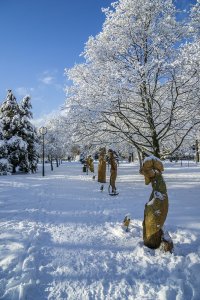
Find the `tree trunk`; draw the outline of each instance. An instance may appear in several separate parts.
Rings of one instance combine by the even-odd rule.
[[[51,158],[50,162],[51,160],[51,171],[53,171],[53,160]]]
[[[154,156],[157,156],[155,157],[160,158],[160,147],[159,142],[157,138],[157,137],[156,133],[153,137],[153,142]]]
[[[199,155],[199,144],[197,139],[196,142],[196,162],[198,163],[200,158]]]

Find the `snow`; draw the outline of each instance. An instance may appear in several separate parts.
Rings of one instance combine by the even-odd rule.
[[[8,164],[8,160],[4,158],[0,158],[0,164],[4,165],[2,164]]]
[[[143,245],[142,234],[142,222],[145,203],[149,198],[151,187],[145,186],[143,176],[139,174],[139,166],[135,163],[121,163],[118,170],[117,185],[119,196],[111,197],[107,193],[108,183],[104,186],[104,191],[100,193],[100,185],[92,179],[92,174],[87,175],[82,172],[82,165],[76,161],[62,164],[52,172],[49,164],[45,165],[45,177],[41,177],[41,168],[37,174],[5,176],[0,176],[0,299],[13,300],[46,300],[90,300],[94,299],[103,300],[120,299],[135,300],[196,300],[200,299],[200,197],[200,166],[190,162],[189,168],[186,162],[182,167],[177,163],[165,163],[165,170],[163,174],[167,185],[169,198],[169,211],[165,227],[174,241],[174,254],[164,253],[159,250],[151,250]],[[122,226],[124,218],[128,213],[131,218],[128,233]]]
[[[162,161],[158,158],[153,155],[149,155],[151,156],[145,157],[144,162],[145,163],[147,161],[155,160],[161,162],[162,164]]]
[[[23,140],[21,137],[14,135],[16,136],[12,136],[7,142],[7,144],[11,146],[16,145],[18,145],[21,150],[26,150],[27,148],[27,143],[24,141]]]

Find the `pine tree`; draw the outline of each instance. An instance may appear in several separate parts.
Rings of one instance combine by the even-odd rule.
[[[20,130],[19,134],[23,140],[27,143],[27,149],[26,154],[24,160],[20,162],[20,170],[27,172],[32,171],[30,172],[35,172],[37,168],[38,158],[39,158],[38,147],[38,140],[37,133],[35,127],[31,124],[30,119],[32,118],[32,114],[31,110],[32,108],[31,99],[29,96],[25,96],[21,102],[19,107],[20,111]]]
[[[15,97],[12,92],[12,90],[8,90],[8,92],[7,96],[5,100],[2,104],[0,110],[0,117],[2,129],[2,134],[3,138],[6,142],[7,148],[7,157],[9,162],[12,166],[12,172],[15,173],[16,171],[17,166],[19,166],[21,161],[24,160],[25,155],[26,157],[27,144],[20,136],[19,134],[20,130],[20,111]]]
[[[17,126],[16,126],[19,120],[19,108],[15,97],[12,92],[12,90],[8,90],[8,92],[7,96],[5,100],[2,104],[0,110],[0,118],[1,122],[2,130],[3,137],[7,140],[8,140],[18,132]]]

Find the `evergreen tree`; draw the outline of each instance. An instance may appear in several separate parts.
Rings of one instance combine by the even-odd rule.
[[[0,110],[0,119],[2,126],[2,135],[4,140],[5,140],[7,147],[7,157],[9,162],[12,166],[12,172],[15,173],[16,171],[16,167],[20,165],[21,161],[25,159],[27,148],[27,144],[20,136],[20,110],[18,105],[16,99],[11,90],[8,90],[8,92],[7,96],[5,100],[2,104]]]
[[[3,137],[7,140],[11,139],[10,138],[18,133],[18,128],[17,123],[19,123],[19,107],[17,103],[16,99],[11,90],[8,90],[8,92],[7,96],[5,100],[2,104],[0,110],[0,118],[2,126],[2,131]]]
[[[30,172],[35,172],[37,168],[38,158],[39,158],[38,145],[38,138],[37,133],[35,127],[31,124],[30,120],[32,117],[32,113],[31,111],[32,107],[31,100],[29,96],[25,96],[27,97],[24,97],[20,104],[19,109],[20,107],[20,130],[19,134],[23,140],[27,143],[27,150],[23,161],[20,162],[20,170],[27,172],[32,171]]]

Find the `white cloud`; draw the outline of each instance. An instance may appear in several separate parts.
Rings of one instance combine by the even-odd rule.
[[[46,70],[46,72],[45,70],[39,78],[39,81],[45,85],[50,85],[56,89],[57,90],[63,90],[63,86],[62,84],[58,82],[58,75],[59,75],[57,70],[54,70],[50,71]]]
[[[51,71],[47,70],[45,71],[40,75],[39,80],[41,82],[46,85],[55,85],[56,79],[57,70],[53,70]]]
[[[32,93],[34,90],[34,88],[21,87],[17,87],[19,88],[16,88],[16,91],[17,95],[25,97],[23,96],[25,96]]]
[[[51,85],[54,84],[54,77],[49,75],[45,76],[39,80],[41,81],[41,82],[47,85]]]

